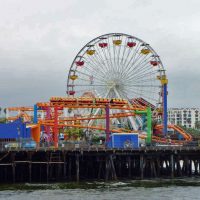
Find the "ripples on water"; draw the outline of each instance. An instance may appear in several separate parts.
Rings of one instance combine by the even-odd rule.
[[[0,200],[117,200],[157,200],[186,200],[190,199],[195,200],[200,200],[200,180],[190,181],[192,180],[186,181],[148,181],[126,182],[104,183],[82,183],[81,185],[73,184],[56,184],[46,185],[32,184],[16,185],[8,188],[4,186],[0,193]]]

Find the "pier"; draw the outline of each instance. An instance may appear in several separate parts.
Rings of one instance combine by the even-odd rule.
[[[68,182],[73,181],[104,181],[127,180],[136,180],[160,178],[176,178],[196,176],[200,176],[200,147],[164,147],[143,147],[139,149],[109,149],[98,147],[72,148],[63,148],[56,150],[46,149],[22,150],[0,150],[0,183],[21,183],[25,182],[32,183]]]

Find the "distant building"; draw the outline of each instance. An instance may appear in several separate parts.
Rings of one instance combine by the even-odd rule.
[[[200,108],[172,108],[168,109],[168,121],[173,124],[178,125],[184,126],[188,128],[195,128],[195,123],[198,121],[200,121]]]

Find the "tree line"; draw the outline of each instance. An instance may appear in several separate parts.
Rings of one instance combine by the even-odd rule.
[[[6,116],[7,109],[5,107],[4,110],[1,106],[0,108],[0,123],[6,123],[6,119],[4,115],[4,117],[1,117],[1,116],[2,110]]]

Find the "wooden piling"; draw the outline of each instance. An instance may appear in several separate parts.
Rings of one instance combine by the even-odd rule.
[[[113,156],[111,154],[110,157],[110,162],[112,173],[112,178],[113,180],[117,180],[117,177],[115,168],[113,160]]]
[[[77,153],[76,158],[76,180],[78,183],[80,178],[79,175],[80,170],[79,167],[80,167],[79,164],[79,156]]]
[[[109,177],[109,171],[110,173],[109,165],[109,161],[108,157],[106,157],[105,168],[105,180],[108,181]]]
[[[48,184],[49,180],[49,162],[47,162],[46,165],[46,181]]]
[[[156,159],[157,169],[157,176],[160,177],[161,171],[161,167],[160,158],[158,158]]]
[[[173,180],[174,176],[174,166],[175,168],[174,163],[174,156],[175,155],[171,154],[170,159],[170,163],[171,167],[170,165],[171,171],[171,177]]]
[[[195,158],[194,163],[194,174],[197,175],[198,175],[198,162]]]
[[[66,177],[66,170],[67,166],[66,157],[66,153],[64,151],[63,156],[64,165],[63,168],[63,178],[65,181]]]
[[[143,181],[144,177],[144,158],[143,154],[140,154],[140,177]]]
[[[72,161],[71,157],[69,157],[68,166],[68,176],[69,182],[71,180],[72,176],[71,177],[72,165]]]
[[[99,181],[101,177],[102,165],[102,161],[99,161],[98,175],[98,179]]]
[[[128,177],[130,180],[132,175],[131,172],[131,166],[132,168],[131,163],[131,159],[129,155],[127,159],[128,159]]]
[[[15,163],[12,163],[12,171],[13,183],[15,183]]]
[[[33,182],[32,181],[32,162],[30,162],[29,165],[29,183]]]

